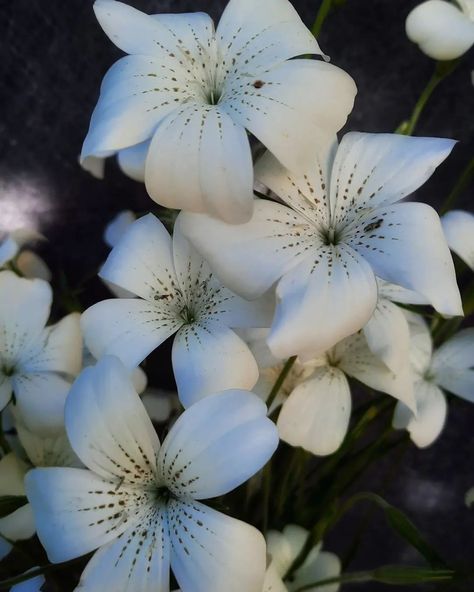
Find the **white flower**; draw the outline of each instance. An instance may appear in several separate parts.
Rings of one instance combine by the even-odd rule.
[[[446,0],[427,0],[413,9],[409,14],[406,21],[406,32],[409,39],[418,45],[427,56],[437,60],[451,60],[460,57],[474,44],[474,0],[456,0],[456,2],[450,2]]]
[[[57,324],[45,327],[50,311],[52,292],[48,283],[39,279],[29,279],[19,278],[11,271],[1,271],[0,276],[0,409],[4,408],[13,396],[14,410],[30,430],[43,434],[56,430],[62,426],[64,402],[72,379],[80,371],[82,342],[78,314],[74,313],[65,317]]]
[[[135,222],[136,218],[135,214],[130,210],[123,210],[116,214],[112,220],[107,225],[104,231],[104,242],[111,248],[115,247],[123,236],[128,228]]]
[[[264,305],[245,301],[228,290],[211,274],[206,263],[193,249],[181,233],[177,222],[172,239],[158,219],[150,214],[133,223],[110,255],[100,273],[101,277],[136,294],[139,298],[106,300],[93,306],[83,314],[82,320],[86,344],[97,359],[105,353],[116,355],[132,369],[166,339],[176,333],[173,345],[172,360],[180,398],[185,407],[210,392],[232,388],[252,388],[258,379],[258,369],[254,358],[245,343],[230,327],[268,326],[269,318]]]
[[[414,292],[384,281],[377,278],[378,294],[377,304],[373,314],[363,329],[369,349],[395,374],[407,368],[410,362],[409,357],[410,331],[404,311],[394,303],[409,304],[428,304],[426,299]]]
[[[397,203],[419,187],[451,151],[454,142],[444,139],[407,137],[394,134],[349,133],[345,135],[336,153],[330,145],[322,146],[318,163],[306,175],[294,176],[287,171],[267,152],[257,164],[256,176],[282,199],[285,205],[265,200],[257,200],[253,217],[247,224],[233,226],[207,216],[185,213],[180,214],[183,231],[208,261],[215,274],[232,290],[248,298],[258,297],[277,281],[278,303],[269,338],[270,349],[278,356],[284,358],[296,354],[306,360],[318,355],[365,325],[373,313],[377,302],[376,276],[415,291],[426,298],[443,315],[461,315],[462,309],[452,260],[437,213],[425,203]]]
[[[304,547],[309,533],[302,527],[295,525],[287,525],[282,532],[272,531],[267,532],[267,549],[272,558],[272,565],[279,576],[283,578]],[[292,592],[311,583],[338,576],[341,570],[341,562],[335,554],[321,551],[322,544],[319,544],[312,549],[303,563],[296,571],[291,581],[286,583],[288,591]],[[340,584],[332,584],[328,586],[309,588],[307,592],[337,592]]]
[[[416,417],[403,403],[397,404],[393,422],[395,428],[408,430],[414,443],[421,448],[428,446],[440,435],[445,423],[447,412],[447,403],[443,390],[448,391],[470,402],[474,402],[474,329],[470,328],[460,331],[433,352],[431,334],[424,321],[414,315],[409,315],[411,335],[411,356],[412,366],[415,377],[414,390],[417,407]]]
[[[319,46],[288,0],[269,0],[257,3],[253,0],[229,0],[216,32],[211,18],[203,13],[147,15],[127,5],[111,0],[97,0],[94,5],[96,15],[103,29],[115,44],[129,55],[116,62],[105,76],[100,95],[82,151],[82,158],[109,155],[152,138],[145,169],[145,180],[148,192],[155,201],[167,207],[208,213],[234,224],[250,219],[253,207],[253,171],[250,147],[246,129],[256,136],[285,166],[300,171],[314,160],[318,139],[335,134],[343,125],[352,107],[356,89],[353,80],[343,71],[322,61],[290,58],[307,54],[322,55]]]
[[[347,376],[353,377],[372,388],[389,394],[402,401],[412,409],[416,409],[410,372],[408,368],[402,368],[395,374],[371,352],[363,333],[359,333],[344,340],[328,351],[325,355],[302,364],[297,359],[280,390],[278,401],[283,405],[278,418],[277,425],[281,439],[293,446],[299,446],[317,455],[328,455],[336,451],[343,442],[349,423],[351,411],[351,394]],[[267,397],[283,366],[261,369],[261,377],[254,390],[263,398]]]
[[[444,215],[441,219],[442,224],[445,235],[450,248],[453,251],[474,271],[474,215],[470,212],[459,210],[453,210]]]
[[[24,248],[27,244],[45,239],[40,233],[30,229],[18,229],[9,233],[0,244],[0,269],[5,267],[10,263],[14,263],[16,267],[22,275],[28,278],[39,278],[49,282],[51,279],[51,272],[43,259],[32,251]]]
[[[85,369],[72,387],[66,403],[66,428],[72,447],[89,470],[73,469],[35,469],[29,472],[25,481],[28,497],[33,506],[39,536],[52,562],[61,562],[98,549],[83,573],[79,586],[88,589],[132,590],[136,592],[168,592],[170,564],[182,590],[197,592],[261,592],[265,568],[265,545],[262,535],[254,528],[208,507],[197,501],[225,494],[244,482],[268,461],[278,444],[276,428],[266,417],[266,407],[253,393],[231,390],[206,397],[185,411],[173,426],[161,446],[148,416],[130,381],[126,370],[117,358],[105,356],[95,367]]]

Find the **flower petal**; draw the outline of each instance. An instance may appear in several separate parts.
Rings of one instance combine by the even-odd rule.
[[[326,229],[330,224],[330,214],[328,197],[330,169],[337,143],[335,136],[331,141],[321,143],[316,161],[312,163],[310,171],[300,176],[296,176],[283,167],[275,157],[268,151],[258,160],[255,166],[255,178],[262,183],[293,209],[297,211],[314,224]]]
[[[116,246],[125,234],[128,228],[136,221],[136,217],[133,211],[129,210],[122,210],[114,216],[114,217],[107,225],[105,229],[103,238],[105,243],[112,248]]]
[[[416,406],[411,369],[407,363],[394,373],[372,353],[362,332],[355,335],[349,337],[335,347],[333,355],[339,360],[339,368],[348,375],[353,377],[371,388],[388,394],[403,402],[415,412]]]
[[[67,399],[65,410],[66,429],[72,447],[84,464],[103,478],[132,484],[152,482],[156,471],[156,460],[159,448],[159,441],[152,424],[138,395],[134,389],[127,371],[117,358],[106,356],[93,367],[86,368],[75,382]]]
[[[4,266],[8,262],[12,260],[18,253],[20,249],[20,246],[11,234],[4,239],[0,244],[0,268]]]
[[[459,210],[453,210],[444,215],[441,219],[443,230],[450,248],[454,252],[474,271],[474,216],[472,213]]]
[[[25,496],[24,481],[24,477],[28,469],[28,465],[24,462],[11,451],[0,459],[0,496]]]
[[[83,469],[54,467],[29,470],[25,480],[25,485],[28,498],[34,510],[37,532],[51,562],[58,563],[78,557],[110,542],[134,524],[138,524],[146,512],[140,503],[143,493],[139,490],[123,486],[117,489],[115,482],[101,478],[94,473]]]
[[[143,517],[139,524],[135,524],[120,534],[117,538],[98,550],[91,559],[82,574],[77,590],[99,590],[104,589],[140,592],[164,592],[169,590],[170,553],[170,547],[166,513],[162,510],[152,507],[147,515]]]
[[[259,375],[258,367],[254,357],[245,342],[233,331],[220,323],[208,321],[204,323],[196,323],[182,327],[178,332],[173,343],[172,358],[173,368],[180,400],[185,408],[210,394],[233,388],[251,390],[256,383]]]
[[[253,206],[253,169],[250,147],[245,129],[236,124],[220,107],[193,102],[188,103],[175,113],[171,114],[159,127],[152,140],[147,158],[145,179],[147,191],[156,202],[167,207],[200,213],[204,212],[233,224],[245,222],[251,217]]]
[[[133,369],[139,364],[155,349],[178,329],[181,324],[174,315],[169,312],[168,306],[160,302],[154,303],[139,299],[112,299],[97,303],[83,313],[81,321],[85,341],[88,348],[97,359],[105,354],[117,356],[128,368]]]
[[[308,54],[322,54],[318,44],[314,37],[304,24],[296,11],[288,0],[271,0],[264,3],[255,4],[254,0],[230,0],[227,5],[221,17],[216,34],[224,67],[234,66],[226,77],[232,77],[234,71],[244,70],[256,73],[263,69],[269,68],[278,63],[296,56]]]
[[[369,319],[375,308],[377,300],[377,288],[374,275],[368,263],[351,248],[342,244],[335,246],[319,246],[313,257],[306,260],[282,278],[277,287],[278,304],[268,341],[271,350],[276,356],[284,358],[297,354],[305,361],[325,352],[339,341],[360,329]]]
[[[183,58],[184,60],[187,48],[192,54],[200,48],[209,46],[214,30],[213,23],[209,16],[202,13],[188,13],[180,15],[148,15],[126,4],[112,0],[96,0],[94,7],[95,14],[101,26],[114,44],[128,54],[135,54],[151,56],[175,58],[177,66]],[[176,55],[171,55],[176,50]]]
[[[21,353],[19,366],[22,373],[47,372],[58,372],[66,374],[72,377],[77,375],[80,371],[82,363],[82,338],[80,326],[80,314],[72,313],[63,318],[60,322],[46,328],[38,340],[27,350]]]
[[[197,502],[186,502],[182,500],[171,500],[168,505],[168,516],[171,540],[171,565],[176,578],[183,592],[223,592],[262,592],[266,560],[265,555],[265,542],[262,535],[253,527],[216,511]]]
[[[42,588],[45,583],[45,579],[43,575],[38,575],[40,576],[33,577],[29,579],[15,585],[10,589],[10,592],[41,592]]]
[[[409,290],[398,285],[387,282],[379,278],[377,278],[379,297],[398,303],[407,304],[416,304],[420,305],[429,304],[429,301],[421,295],[411,290]]]
[[[47,437],[59,433],[64,427],[64,405],[71,383],[55,373],[49,372],[37,372],[21,374],[14,376],[12,382],[16,403],[14,408],[20,419],[28,429],[39,435]]]
[[[363,209],[387,206],[409,195],[424,183],[432,174],[437,166],[446,159],[455,144],[454,140],[439,138],[427,138],[411,137],[398,134],[391,134],[350,132],[344,136],[337,151],[331,175],[330,201],[333,209],[333,224],[352,219]]]
[[[39,279],[28,279],[20,278],[11,271],[0,271],[0,349],[4,364],[14,364],[19,354],[33,342],[43,330],[49,316],[52,297],[52,290],[48,283]]]
[[[255,395],[246,391],[236,390],[229,390],[205,398],[190,407],[179,417],[163,443],[159,457],[159,464],[165,482],[172,492],[179,496],[187,495],[197,499],[216,497],[232,490],[256,473],[269,459],[278,445],[278,436],[275,426],[266,416],[267,409],[264,403]]]
[[[121,170],[129,177],[138,182],[144,182],[145,178],[145,164],[150,142],[146,141],[136,145],[119,151],[117,157],[118,163]]]
[[[409,352],[410,336],[408,323],[401,309],[396,305],[384,298],[379,298],[376,308],[372,316],[364,327],[363,332],[369,348],[374,355],[378,358],[394,373],[409,365]]]
[[[278,420],[278,429],[281,439],[293,446],[299,446],[316,455],[326,455],[331,454],[339,448],[346,434],[349,423],[351,408],[351,397],[348,383],[343,373],[336,368],[325,367],[317,369],[311,378],[296,387],[283,405]]]
[[[314,560],[307,562],[295,573],[294,580],[290,585],[289,591],[297,590],[314,582],[321,581],[326,579],[338,577],[341,572],[341,562],[335,554],[323,551],[319,553]],[[340,584],[336,583],[331,585],[306,588],[307,592],[338,592]]]
[[[262,72],[257,78],[240,73],[221,97],[219,105],[234,121],[254,134],[285,167],[296,173],[306,173],[314,164],[322,138],[330,142],[336,133],[345,123],[348,115],[352,109],[355,95],[357,90],[353,79],[341,69],[325,62],[303,59],[289,61]]]
[[[277,572],[272,562],[266,571],[265,576],[263,587],[263,592],[287,592],[287,589],[280,576]]]
[[[418,45],[425,54],[434,59],[441,60],[449,60],[458,58],[468,50],[474,42],[474,25],[464,13],[455,5],[443,0],[427,0],[414,8],[409,14],[406,21],[406,32],[409,39]]]
[[[369,214],[364,215],[350,231],[350,242],[354,249],[368,260],[377,275],[386,280],[412,290],[426,297],[436,310],[446,316],[462,315],[462,303],[457,285],[454,267],[438,216],[434,209],[423,203],[400,203],[383,208],[379,208]]]
[[[269,295],[253,301],[248,301],[238,296],[226,288],[211,271],[208,264],[185,237],[182,232],[180,223],[181,213],[175,223],[173,234],[173,253],[175,270],[182,293],[186,298],[188,308],[193,311],[198,321],[218,321],[231,328],[266,327],[270,326],[274,308],[274,299]]]
[[[34,536],[36,530],[34,517],[32,508],[29,503],[25,503],[24,505],[18,508],[13,512],[6,516],[0,519],[0,536],[5,538],[10,541],[26,540]]]
[[[171,239],[168,232],[162,223],[151,213],[129,224],[109,255],[100,272],[100,277],[136,294],[149,301],[165,299],[169,301],[175,297],[177,282],[174,270]]]
[[[474,328],[468,328],[459,332],[447,341],[438,349],[434,353],[431,366],[431,372],[434,374],[436,383],[443,388],[469,401],[474,402]]]
[[[19,439],[29,459],[35,467],[73,467],[82,468],[82,464],[72,449],[65,431],[51,437],[43,437],[35,434],[22,425],[20,421],[16,421],[16,428]]]
[[[208,262],[213,270],[225,286],[244,297],[251,299],[263,295],[279,278],[305,258],[314,244],[314,230],[304,217],[286,206],[263,200],[256,200],[253,217],[247,224],[231,225],[210,217],[185,213],[180,214],[180,225],[183,232]]]
[[[420,375],[424,375],[430,366],[432,355],[432,339],[431,332],[424,318],[419,315],[407,311],[403,311],[409,325],[410,335],[410,358],[411,364],[416,373]]]
[[[52,279],[52,273],[44,260],[31,250],[25,249],[18,256],[16,260],[16,265],[21,274],[26,278],[31,279],[42,279],[50,283]]]
[[[446,399],[442,391],[435,385],[421,379],[415,383],[414,387],[417,407],[417,412],[416,417],[403,403],[399,402],[396,407],[392,425],[396,429],[407,429],[413,442],[421,449],[430,445],[438,438],[445,424],[447,412],[447,406]]]

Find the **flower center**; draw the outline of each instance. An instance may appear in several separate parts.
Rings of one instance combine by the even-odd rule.
[[[185,305],[180,311],[179,315],[184,322],[184,324],[189,325],[195,323],[196,319],[196,315],[194,311],[187,305]]]
[[[1,372],[4,376],[9,377],[13,376],[15,373],[15,368],[14,366],[4,365],[1,368]]]
[[[165,486],[160,486],[156,491],[157,501],[166,504],[172,499],[175,499],[175,495]]]
[[[338,232],[336,228],[332,226],[328,228],[323,230],[322,233],[323,240],[325,245],[337,245],[340,241],[340,232]]]

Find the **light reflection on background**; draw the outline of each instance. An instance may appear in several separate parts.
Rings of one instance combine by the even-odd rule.
[[[6,233],[19,228],[26,228],[40,231],[45,222],[49,222],[55,217],[52,205],[51,191],[43,179],[26,174],[12,178],[0,178],[0,233]]]

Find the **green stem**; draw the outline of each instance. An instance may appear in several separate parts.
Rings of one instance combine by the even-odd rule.
[[[407,136],[412,135],[420,117],[425,107],[434,91],[441,82],[455,69],[459,62],[458,60],[447,62],[438,62],[436,65],[435,70],[419,98],[413,110],[409,119],[401,123],[395,132]]]
[[[440,210],[440,215],[444,214],[450,209],[461,193],[462,193],[469,183],[471,179],[474,174],[474,158],[472,158],[467,165],[463,171],[457,182],[453,188]]]
[[[266,401],[267,407],[270,410],[271,406],[279,392],[287,376],[290,371],[296,360],[297,356],[292,356],[287,360],[280,373],[272,388]]]
[[[323,0],[318,11],[313,25],[311,31],[316,39],[319,35],[323,25],[332,8],[333,4],[333,0]]]

